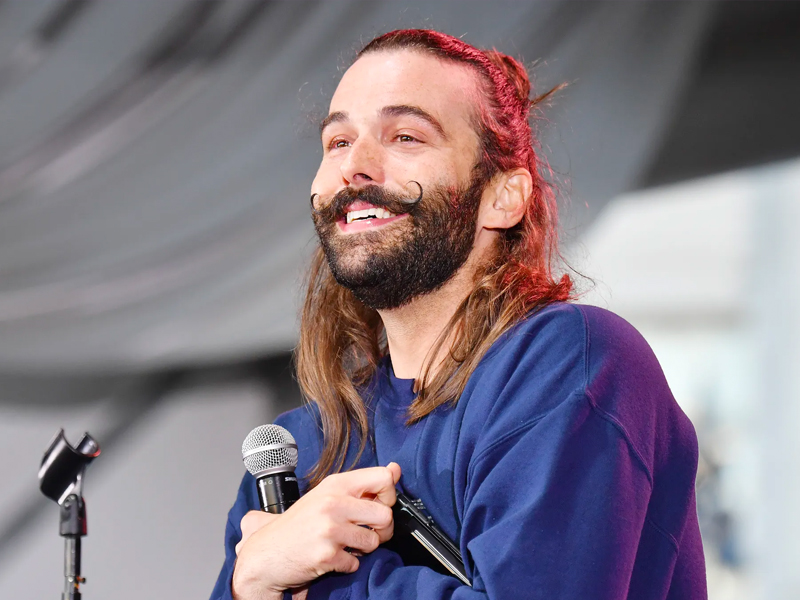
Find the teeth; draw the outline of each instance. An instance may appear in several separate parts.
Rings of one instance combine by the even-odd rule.
[[[355,220],[364,218],[373,217],[380,219],[386,219],[395,216],[394,214],[384,209],[374,207],[366,209],[348,212],[346,216],[346,223],[351,223]]]

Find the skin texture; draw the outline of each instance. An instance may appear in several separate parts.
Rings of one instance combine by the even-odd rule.
[[[479,153],[478,136],[473,125],[480,97],[475,76],[470,68],[410,50],[370,53],[357,60],[343,77],[331,101],[329,121],[322,131],[323,158],[311,188],[316,209],[324,208],[342,189],[378,185],[393,193],[414,198],[419,192],[416,181],[426,190],[441,186],[466,189]],[[281,590],[294,589],[296,598],[304,598],[304,586],[328,571],[351,572],[358,568],[358,557],[344,550],[345,546],[368,554],[392,535],[391,510],[395,500],[394,486],[401,476],[398,464],[331,475],[280,516],[253,511],[242,519],[243,539],[237,547],[237,561],[232,585],[236,600],[268,600],[281,598]],[[522,168],[496,175],[485,187],[478,207],[473,245],[466,261],[444,285],[429,293],[423,294],[398,308],[378,310],[385,327],[395,375],[402,378],[417,378],[434,342],[472,286],[474,272],[493,247],[500,230],[514,226],[522,217],[532,188],[530,173]],[[347,250],[339,257],[344,269],[355,270],[365,265],[371,253],[405,242],[414,224],[406,216],[363,228],[338,228],[332,236],[356,236],[339,245]]]

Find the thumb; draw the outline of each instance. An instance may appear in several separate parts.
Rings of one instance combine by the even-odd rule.
[[[392,473],[393,482],[396,486],[401,476],[401,468],[398,464],[394,462],[390,462],[387,467]]]

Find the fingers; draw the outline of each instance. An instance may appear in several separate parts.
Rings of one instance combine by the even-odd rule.
[[[386,467],[373,467],[332,475],[326,478],[322,483],[336,488],[342,493],[358,498],[365,497],[375,498],[387,506],[392,506],[396,501],[396,494],[395,485],[400,476],[400,467],[395,462]]]
[[[380,544],[384,543],[390,540],[393,536],[393,521],[387,527],[379,528],[374,528],[375,533],[378,535]]]
[[[398,483],[401,475],[401,468],[398,463],[394,462],[390,462],[386,468],[389,469],[392,474],[393,482],[395,486]]]
[[[334,521],[342,525],[353,524],[359,526],[354,530],[350,530],[349,535],[362,536],[370,541],[364,542],[374,547],[365,551],[370,552],[378,545],[391,539],[393,532],[393,514],[391,508],[379,502],[349,497],[342,497],[330,504],[333,509],[331,516]],[[351,537],[342,537],[338,540],[345,546],[365,550],[361,545],[353,545]],[[373,538],[377,542],[372,544]]]
[[[381,544],[391,539],[393,532],[393,514],[391,508],[379,502],[347,496],[334,497],[328,497],[326,516],[326,522],[329,529],[325,532],[324,537],[334,542],[338,548],[355,550],[363,554],[372,552]]]
[[[365,527],[354,525],[350,525],[343,528],[340,535],[342,540],[343,548],[359,551],[362,554],[368,554],[377,549],[381,542],[381,540],[377,532],[371,529]]]
[[[343,550],[340,552],[341,556],[332,570],[343,573],[354,573],[358,568],[360,563],[357,557]]]
[[[378,502],[346,496],[328,495],[319,499],[316,506],[318,527],[324,528],[323,536],[332,539],[344,546],[348,546],[347,540],[335,534],[337,528],[352,525],[368,531],[375,531],[382,541],[388,540],[393,530],[393,516],[392,509]]]
[[[341,518],[352,523],[369,527],[373,529],[383,529],[391,526],[393,521],[393,514],[391,508],[381,503],[370,500],[347,497],[342,497],[338,506]]]
[[[324,533],[322,538],[305,544],[309,552],[308,557],[311,566],[314,571],[314,578],[321,576],[332,571],[344,573],[351,573],[357,570],[359,565],[358,558],[348,550],[353,550],[341,542],[343,529],[339,529],[336,534],[336,542]],[[354,535],[346,536],[363,543],[365,540]],[[349,527],[361,529],[354,525],[350,524]]]
[[[307,600],[308,587],[292,590],[292,600]]]
[[[390,540],[393,534],[393,515],[390,507],[396,502],[395,486],[402,474],[398,463],[391,463],[385,467],[374,467],[333,475],[326,478],[315,491],[326,492],[317,507],[321,513],[327,513],[339,525],[353,524],[353,528],[347,528],[347,539],[342,541],[342,547],[349,547],[365,552],[371,552],[380,544]],[[237,557],[243,546],[253,534],[282,516],[260,511],[250,511],[241,520],[242,537],[235,547]],[[334,568],[342,572],[351,572],[343,569],[357,568],[357,559],[349,555],[341,557],[341,564],[336,564]]]

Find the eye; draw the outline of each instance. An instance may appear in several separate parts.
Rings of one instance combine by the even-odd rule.
[[[329,150],[346,147],[351,144],[346,140],[341,138],[334,138],[329,142],[328,146],[327,146]]]
[[[420,140],[408,134],[399,134],[394,138],[398,141],[404,143],[408,143],[419,142]]]

